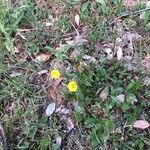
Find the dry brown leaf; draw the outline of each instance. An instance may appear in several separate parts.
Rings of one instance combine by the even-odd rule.
[[[47,27],[49,27],[53,25],[53,23],[51,22],[44,22],[44,25]]]
[[[141,64],[144,68],[149,70],[150,68],[150,56],[148,56],[144,58],[141,62]]]
[[[121,94],[116,97],[117,98],[119,102],[123,103],[125,100],[125,95],[123,94]]]
[[[48,73],[48,70],[42,70],[38,72],[38,75],[42,75]]]
[[[80,62],[77,66],[77,71],[80,73],[82,73],[89,68],[89,67],[86,62]]]
[[[36,62],[44,62],[48,61],[51,57],[51,54],[46,54],[42,53],[38,55],[37,55],[35,59]]]
[[[47,112],[45,112],[47,116],[51,116],[54,112],[56,108],[56,104],[55,103],[51,103],[47,106],[46,111]]]
[[[77,25],[78,27],[80,22],[80,17],[77,13],[75,16],[75,22]]]
[[[150,0],[146,1],[146,7],[150,7],[150,1],[148,1]]]
[[[66,115],[70,113],[70,110],[63,105],[60,105],[56,110],[55,112],[61,114]]]
[[[91,63],[96,64],[97,62],[96,58],[93,57],[88,55],[85,55],[84,54],[83,59],[89,63]]]
[[[111,60],[113,57],[113,50],[112,52],[111,48],[107,48],[104,50],[107,54],[107,59]]]
[[[117,46],[117,59],[120,60],[122,59],[123,55],[123,51],[121,47],[119,46]]]
[[[82,45],[86,43],[87,43],[87,41],[86,36],[81,35],[77,35],[73,38],[75,39],[69,38],[65,38],[65,42],[69,45]]]
[[[146,4],[147,8],[149,4],[149,0],[123,0],[123,5],[128,8],[131,8],[129,9],[136,8],[134,7],[138,4]]]
[[[80,51],[76,50],[75,50],[69,55],[71,56],[69,56],[71,60],[76,60],[80,54]]]
[[[48,98],[51,99],[56,100],[57,98],[57,94],[55,90],[51,87],[50,89],[49,87],[48,94]]]
[[[138,120],[134,122],[133,125],[134,128],[143,129],[145,129],[149,127],[150,125],[147,121],[143,120]]]
[[[139,34],[135,32],[133,33],[129,32],[125,32],[122,36],[122,40],[127,43],[127,42],[134,41],[142,41],[143,39],[143,37]]]
[[[56,89],[60,84],[63,80],[63,78],[61,78],[57,79],[54,83],[53,88]]]
[[[144,85],[149,86],[150,86],[150,78],[148,77],[147,76],[144,80]]]
[[[15,77],[23,75],[22,74],[18,72],[14,72],[9,76],[11,77]]]
[[[62,139],[59,135],[56,139],[56,144],[60,146],[62,142]]]
[[[82,45],[87,42],[86,38],[85,37],[81,35],[77,35],[76,37],[75,35],[74,41],[74,45]]]
[[[14,48],[14,52],[18,54],[19,52],[20,54],[20,52],[19,48],[15,47]]]
[[[105,89],[104,89],[100,92],[99,97],[102,102],[106,101],[108,97],[108,91],[106,87]]]
[[[67,127],[68,131],[70,131],[74,128],[74,124],[71,118],[67,118]]]
[[[137,2],[136,0],[123,0],[123,5],[128,8],[134,8],[136,6]]]

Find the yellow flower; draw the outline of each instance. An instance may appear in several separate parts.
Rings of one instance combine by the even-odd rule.
[[[54,79],[56,79],[60,78],[60,72],[57,70],[52,70],[50,74],[52,75],[50,76]]]
[[[68,85],[68,88],[70,92],[76,92],[78,88],[78,86],[76,82],[74,81],[70,81]]]

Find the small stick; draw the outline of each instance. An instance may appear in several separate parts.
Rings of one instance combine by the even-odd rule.
[[[76,32],[77,35],[80,35],[78,31],[72,22],[70,20],[70,23]]]
[[[109,25],[113,25],[117,20],[125,17],[132,16],[139,14],[143,12],[150,11],[150,8],[144,8],[146,9],[142,9],[134,12],[129,12],[122,15],[116,18],[111,22],[110,21]]]
[[[9,150],[6,136],[4,129],[1,123],[0,124],[0,136],[1,136],[3,141],[1,142],[3,142],[3,146],[4,150]]]

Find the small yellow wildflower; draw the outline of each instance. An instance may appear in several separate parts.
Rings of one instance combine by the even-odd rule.
[[[70,92],[76,92],[78,88],[78,86],[76,82],[74,81],[70,81],[68,85],[68,88]]]
[[[56,79],[60,78],[60,72],[57,70],[52,70],[50,74],[52,75],[50,76],[54,79]]]

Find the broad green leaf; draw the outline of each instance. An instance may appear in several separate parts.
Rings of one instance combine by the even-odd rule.
[[[40,145],[41,149],[45,150],[46,149],[47,149],[49,145],[49,141],[50,142],[48,138],[44,137],[40,142]]]
[[[87,118],[87,120],[85,122],[85,123],[87,126],[87,127],[91,128],[92,127],[97,123],[97,119],[93,117],[92,118],[91,117]]]
[[[102,133],[101,131],[99,135],[100,137],[101,142],[102,141],[106,141],[109,137],[109,134],[108,129],[104,128]]]
[[[105,128],[109,129],[107,130],[111,132],[112,130],[113,132],[114,126],[114,125],[112,121],[110,120],[105,120]]]
[[[75,114],[75,115],[77,122],[81,122],[84,118],[83,119],[83,114],[81,114],[81,113],[76,111]]]
[[[129,108],[130,110],[130,107],[128,103],[124,102],[121,106],[121,109],[124,111],[128,110]]]

